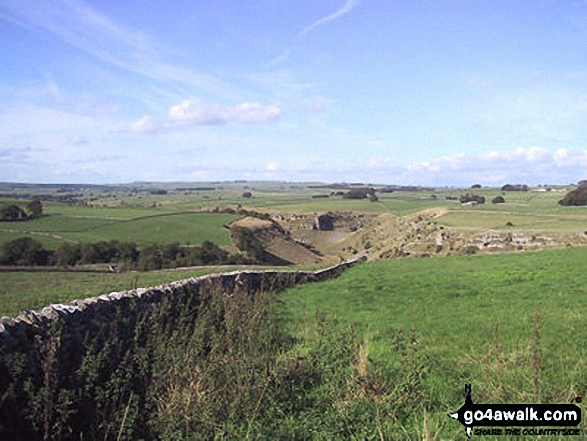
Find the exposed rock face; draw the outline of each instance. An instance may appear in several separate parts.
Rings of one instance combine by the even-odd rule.
[[[319,216],[315,219],[314,228],[315,230],[324,231],[332,231],[334,228],[334,217],[328,214],[324,214]]]

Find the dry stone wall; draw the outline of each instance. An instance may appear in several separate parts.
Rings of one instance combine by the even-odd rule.
[[[136,376],[134,383],[141,383],[140,367],[135,360],[128,360],[128,354],[137,352],[143,347],[148,358],[148,344],[144,343],[154,328],[159,332],[177,333],[178,320],[195,320],[199,311],[203,311],[214,296],[271,291],[275,292],[302,283],[327,280],[336,277],[355,264],[356,260],[318,271],[239,271],[193,278],[158,286],[108,294],[64,304],[52,305],[36,311],[27,310],[16,318],[2,317],[0,321],[0,439],[45,439],[56,417],[52,413],[56,404],[72,398],[60,395],[61,391],[81,390],[79,401],[84,402],[83,391],[94,387],[91,378],[80,377],[79,372],[86,368],[88,356],[93,356],[101,367],[96,371],[105,383],[108,379],[110,366],[120,370],[122,366]],[[77,426],[89,427],[91,423],[83,420],[85,413],[79,411]],[[100,357],[110,357],[113,359],[99,361]],[[44,429],[46,436],[39,437]]]

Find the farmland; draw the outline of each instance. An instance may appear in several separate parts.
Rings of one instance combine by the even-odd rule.
[[[259,403],[289,397],[278,410],[252,408],[244,426],[231,428],[242,434],[263,436],[279,427],[283,436],[301,435],[320,427],[318,438],[349,438],[464,439],[463,427],[445,415],[461,406],[464,383],[472,383],[474,401],[490,403],[538,402],[567,403],[587,393],[586,337],[587,277],[581,269],[587,258],[587,208],[558,206],[566,187],[509,192],[498,189],[420,189],[416,191],[377,192],[377,201],[341,198],[327,189],[282,183],[243,183],[222,185],[202,184],[202,190],[166,188],[165,195],[124,190],[79,195],[79,203],[43,202],[43,217],[24,221],[0,223],[0,246],[22,236],[32,237],[53,251],[63,243],[82,244],[113,240],[135,242],[140,250],[154,243],[177,243],[186,248],[210,241],[233,253],[240,252],[231,239],[231,223],[247,230],[264,247],[288,265],[287,269],[324,267],[363,254],[368,260],[335,280],[296,287],[279,295],[277,318],[266,326],[287,334],[276,353],[267,354],[265,370],[274,385],[276,378],[296,378],[295,390],[259,390]],[[238,267],[197,267],[163,271],[91,272],[105,269],[97,265],[77,265],[72,268],[4,268],[0,275],[0,315],[16,316],[20,311],[121,290],[153,285]],[[191,387],[200,380],[178,371],[183,383],[170,383],[169,425],[178,424],[177,408],[194,424],[237,424],[237,420],[226,422],[194,422],[201,409],[190,405]],[[454,199],[468,192],[486,197],[485,205],[465,205]],[[332,231],[316,229],[316,218],[324,213],[331,217]],[[27,203],[25,198],[0,199],[0,204]],[[494,196],[504,196],[505,203],[491,204]],[[259,348],[268,334],[261,330]]]
[[[401,351],[397,350],[397,335],[413,336],[414,356],[420,357],[422,399],[409,424],[415,439],[427,423],[428,437],[442,439],[459,438],[460,425],[446,417],[446,412],[461,406],[463,383],[473,383],[474,400],[480,402],[567,402],[587,393],[586,338],[587,279],[578,266],[587,259],[587,248],[558,251],[417,260],[413,259],[371,262],[349,271],[336,280],[294,288],[281,295],[290,315],[290,328],[303,341],[315,339],[318,332],[316,317],[325,316],[347,326],[354,325],[369,361],[366,371],[382,369],[391,375],[401,369]]]

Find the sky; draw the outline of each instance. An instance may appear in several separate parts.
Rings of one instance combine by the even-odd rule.
[[[175,1],[135,0],[0,0],[0,181],[46,183],[127,183],[137,181],[283,180],[297,182],[358,182],[402,185],[453,186],[521,184],[536,185],[570,184],[587,178],[587,2],[571,0],[221,0]]]

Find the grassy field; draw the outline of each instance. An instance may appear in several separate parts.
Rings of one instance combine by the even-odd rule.
[[[0,241],[7,241],[23,236],[30,235],[50,249],[54,249],[63,241],[68,241],[84,243],[116,239],[120,241],[134,242],[140,246],[156,242],[161,243],[179,242],[183,244],[199,244],[208,239],[219,245],[227,245],[231,244],[229,232],[224,225],[239,217],[235,215],[216,213],[208,213],[161,211],[154,213],[150,210],[138,213],[134,209],[129,211],[123,208],[109,209],[80,210],[76,207],[61,207],[49,206],[44,217],[24,222],[0,223]]]
[[[581,268],[587,260],[587,248],[528,253],[370,262],[348,271],[336,280],[297,287],[280,296],[287,308],[291,330],[302,339],[317,333],[316,317],[329,316],[346,326],[353,325],[368,357],[370,369],[382,368],[390,373],[401,370],[403,348],[397,347],[398,335],[410,336],[414,356],[420,359],[424,394],[421,408],[413,417],[413,426],[421,429],[426,424],[430,439],[463,439],[462,426],[446,417],[447,413],[458,409],[463,402],[462,391],[465,383],[473,384],[473,399],[477,402],[510,403],[523,402],[568,403],[576,396],[585,397],[587,390],[587,275]]]
[[[0,272],[0,316],[15,316],[25,309],[40,309],[50,304],[67,303],[73,300],[93,297],[118,291],[130,290],[139,287],[153,286],[174,281],[216,272],[226,271],[226,269],[221,269],[203,268],[205,269],[133,273],[118,273],[60,272],[24,272],[18,271]]]
[[[385,421],[373,421],[361,408],[371,404],[376,415],[400,414],[392,429],[410,439],[464,439],[464,428],[446,416],[463,404],[463,384],[472,383],[475,402],[515,403],[520,402],[566,403],[587,393],[587,273],[581,269],[587,260],[587,248],[570,248],[562,250],[477,256],[379,261],[362,264],[332,281],[301,286],[280,294],[287,330],[294,338],[294,347],[278,357],[275,366],[287,365],[286,373],[311,381],[299,388],[311,397],[290,397],[292,402],[313,400],[333,412],[324,419],[308,405],[304,430],[317,430],[312,424],[328,420],[334,425],[341,422],[337,412],[345,415],[345,419],[385,431]],[[482,230],[558,231],[579,234],[587,230],[587,207],[562,207],[557,204],[563,192],[512,192],[504,194],[505,204],[492,204],[490,199],[503,193],[497,189],[438,189],[433,191],[380,193],[378,202],[337,198],[313,199],[312,194],[326,194],[330,191],[287,188],[253,190],[253,199],[242,199],[242,189],[170,193],[166,195],[109,195],[96,200],[93,206],[72,206],[55,202],[44,203],[45,217],[31,221],[0,224],[0,244],[28,234],[52,250],[64,241],[91,242],[113,239],[136,242],[140,247],[152,242],[198,244],[207,239],[221,245],[230,245],[229,231],[223,226],[239,216],[197,211],[240,206],[257,211],[321,213],[331,211],[389,212],[402,216],[437,207],[447,211],[436,222],[451,228]],[[230,268],[200,268],[192,270],[128,273],[40,272],[0,272],[0,315],[16,316],[20,311],[123,290],[151,286]],[[482,206],[466,207],[446,196],[457,197],[467,192],[483,195],[488,201]],[[345,366],[334,363],[339,356],[351,362]],[[417,404],[402,401],[402,397],[418,398]]]

